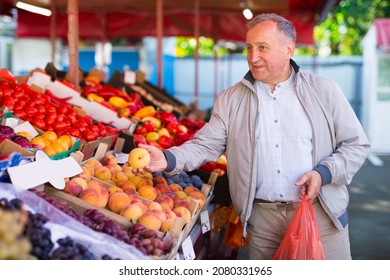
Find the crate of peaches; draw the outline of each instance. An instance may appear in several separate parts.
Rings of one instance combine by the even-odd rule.
[[[92,207],[97,209],[125,228],[131,224],[140,224],[146,227],[163,233],[168,231],[178,235],[188,225],[193,224],[193,220],[207,201],[210,188],[196,175],[191,176],[184,172],[173,178],[168,177],[160,173],[147,173],[141,174],[133,172],[134,165],[139,166],[140,158],[149,155],[146,150],[135,148],[130,152],[128,161],[120,165],[114,154],[106,153],[101,161],[91,158],[83,162],[81,166],[83,171],[66,182],[64,190],[60,191],[51,189],[51,194],[61,192],[61,196],[83,204],[83,207]]]

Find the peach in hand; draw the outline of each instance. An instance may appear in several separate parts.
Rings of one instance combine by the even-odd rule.
[[[149,152],[146,149],[142,148],[135,148],[131,150],[128,157],[128,161],[131,166],[138,169],[140,168],[144,168],[149,164],[151,159],[150,156]]]

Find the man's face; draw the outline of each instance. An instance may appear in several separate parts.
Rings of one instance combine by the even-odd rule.
[[[289,70],[290,59],[294,51],[294,43],[288,40],[277,28],[277,23],[270,21],[265,21],[257,24],[248,30],[246,39],[247,57],[248,64],[253,76],[255,79],[267,84],[275,84],[284,80],[286,74]]]

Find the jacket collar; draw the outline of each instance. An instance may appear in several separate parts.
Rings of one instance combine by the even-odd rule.
[[[244,77],[244,79],[248,80],[252,85],[254,84],[255,80],[250,70],[249,70]],[[293,68],[296,74],[297,73],[298,73],[300,67],[297,64],[294,60],[290,59],[290,64]]]

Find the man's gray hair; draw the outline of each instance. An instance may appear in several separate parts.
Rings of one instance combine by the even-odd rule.
[[[279,30],[289,39],[295,43],[296,41],[296,31],[291,21],[290,21],[285,18],[274,13],[265,13],[257,16],[247,23],[247,29],[251,28],[257,24],[264,21],[272,21],[276,23]]]

